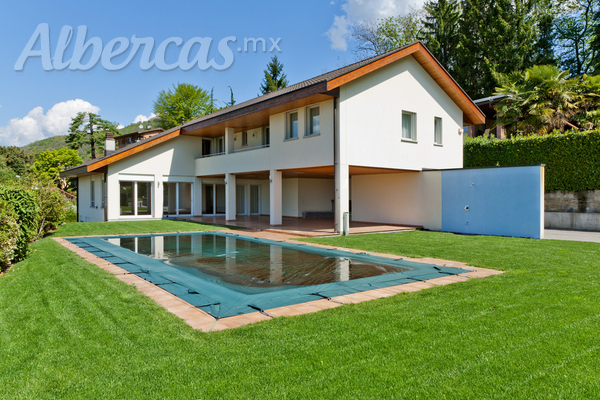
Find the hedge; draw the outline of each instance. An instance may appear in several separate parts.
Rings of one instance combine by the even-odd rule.
[[[15,249],[13,261],[16,262],[23,260],[27,256],[29,244],[32,240],[36,232],[36,222],[38,215],[38,206],[36,202],[36,197],[32,190],[28,190],[21,187],[0,187],[0,200],[6,201],[12,209],[19,227],[19,236],[17,240],[17,248]]]
[[[586,132],[568,132],[563,134],[556,132],[548,135],[520,137],[499,140],[483,138],[467,139],[464,144],[464,167],[507,166],[545,164],[545,188],[547,192],[558,190],[568,191],[591,190],[600,190],[600,129]]]

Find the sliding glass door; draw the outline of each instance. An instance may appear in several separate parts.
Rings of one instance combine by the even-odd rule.
[[[163,217],[184,216],[192,215],[193,197],[193,184],[184,182],[163,182]]]
[[[152,216],[153,194],[153,182],[120,181],[119,184],[120,208],[120,216]]]

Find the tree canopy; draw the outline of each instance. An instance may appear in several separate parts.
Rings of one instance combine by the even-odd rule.
[[[263,95],[287,87],[289,83],[288,82],[286,74],[283,71],[283,65],[278,59],[275,54],[267,65],[267,67],[264,71],[264,77],[260,87],[260,93]]]
[[[82,160],[79,156],[77,150],[67,148],[63,148],[58,150],[50,150],[42,152],[38,155],[36,160],[31,167],[31,171],[38,179],[47,181],[52,180],[62,189],[66,189],[66,181],[61,179],[59,174],[67,168],[81,164]]]
[[[153,111],[158,117],[158,122],[160,127],[166,130],[182,124],[182,121],[188,121],[208,114],[214,111],[215,105],[214,98],[205,90],[198,86],[186,83],[179,83],[170,89],[161,91],[154,102]]]
[[[100,152],[104,150],[104,140],[107,132],[117,132],[117,123],[112,122],[102,119],[99,115],[89,112],[79,112],[72,120],[66,142],[69,148],[77,150],[85,145],[91,145],[91,156],[93,160],[97,156],[96,149]]]

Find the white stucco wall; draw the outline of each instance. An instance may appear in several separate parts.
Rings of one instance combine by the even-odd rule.
[[[333,165],[333,137],[334,115],[333,100],[323,102],[297,109],[298,113],[299,134],[297,139],[285,140],[286,115],[288,111],[270,116],[270,147],[199,159],[195,161],[196,176],[203,176],[230,173],[265,171],[273,169],[285,169]],[[306,108],[320,105],[320,135],[305,137],[306,123]],[[261,129],[256,129],[254,139],[251,134],[252,130],[248,132],[249,147],[260,145],[261,135]],[[235,135],[237,139],[234,143],[234,149],[239,149],[241,145],[241,131],[236,131]]]
[[[353,176],[351,193],[352,205],[352,219],[356,221],[399,224],[420,225],[427,229],[436,230],[441,230],[441,172],[437,171],[411,172],[395,174],[367,175],[361,175]]]
[[[299,214],[298,216],[302,217],[302,212],[310,211],[321,212],[332,212],[332,200],[334,200],[335,194],[335,187],[333,179],[299,179],[299,198],[298,202]]]
[[[78,196],[79,205],[78,218],[78,222],[102,222],[105,218],[104,208],[102,206],[102,184],[103,174],[95,174],[91,175],[79,177]],[[92,202],[91,195],[91,189],[92,177],[95,188],[95,203],[94,207],[91,206]]]
[[[408,169],[413,170],[462,167],[462,147],[463,137],[457,133],[463,122],[463,112],[457,106],[413,57],[409,56],[405,58],[344,85],[340,89],[340,134],[345,140],[345,150],[348,165]],[[402,141],[402,111],[416,113],[416,123],[417,143]],[[434,117],[442,117],[443,129],[443,146],[434,145]]]

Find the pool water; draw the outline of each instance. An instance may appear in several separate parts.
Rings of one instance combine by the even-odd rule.
[[[129,273],[134,274],[144,279],[218,318],[265,310],[327,298],[467,272],[463,269],[420,263],[400,258],[396,259],[327,249],[306,245],[268,240],[221,232],[203,232],[199,233],[152,235],[136,235],[105,237],[66,238],[72,243],[120,267]]]
[[[229,237],[217,235],[182,235],[175,236],[156,236],[137,238],[113,239],[111,242],[134,252],[163,261],[169,265],[187,273],[201,277],[211,276],[219,279],[224,286],[243,293],[256,293],[257,289],[270,290],[280,290],[290,288],[351,280],[410,270],[405,267],[365,261],[342,255],[331,254],[331,256],[312,252],[309,246],[290,248],[274,243],[260,243],[236,237]]]

